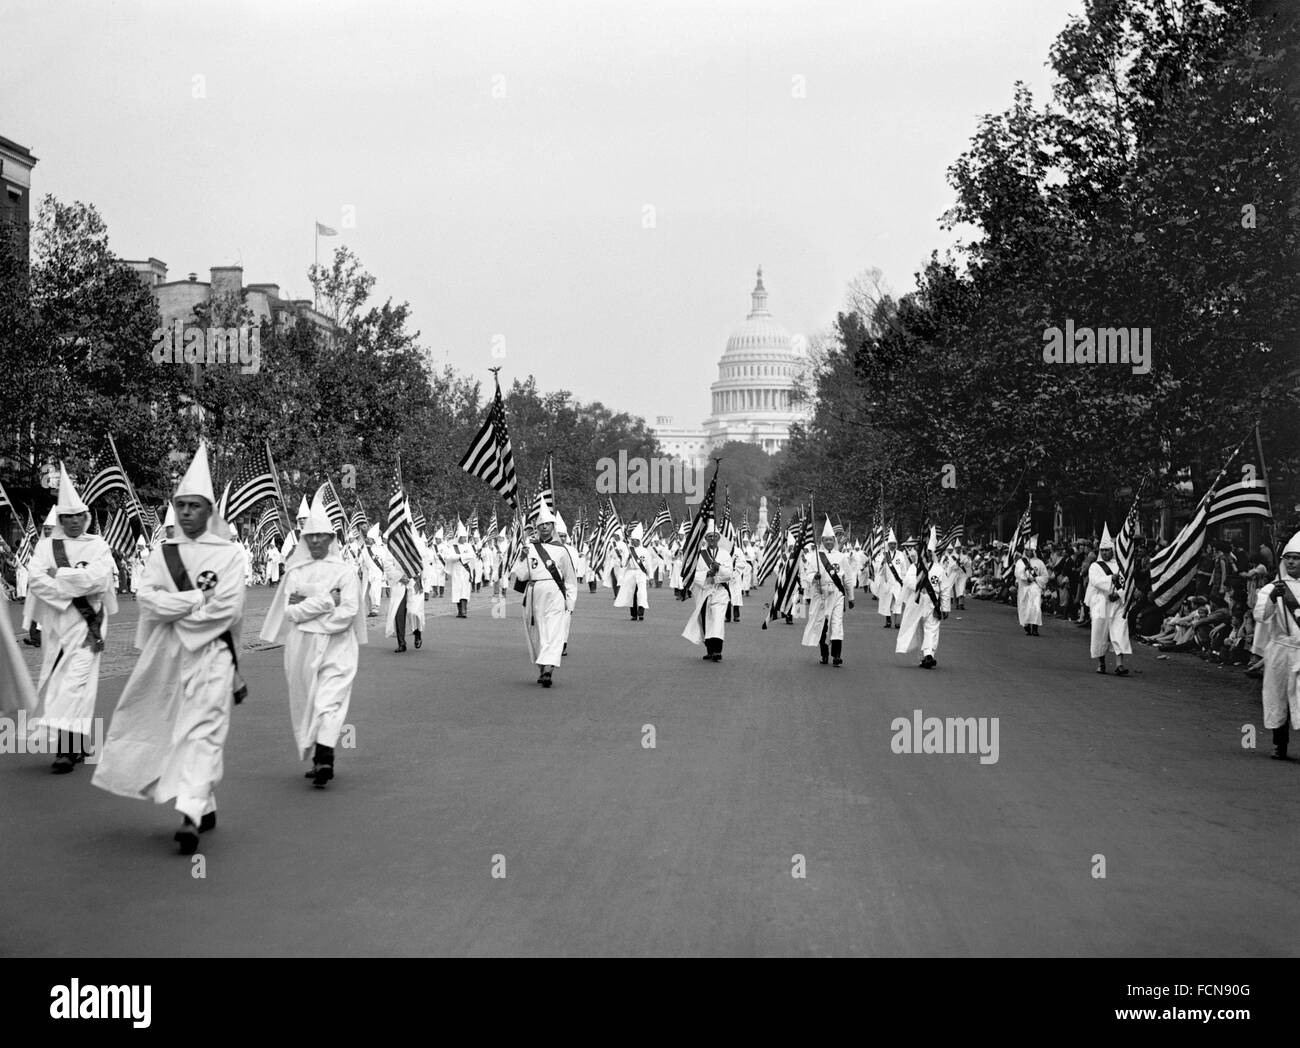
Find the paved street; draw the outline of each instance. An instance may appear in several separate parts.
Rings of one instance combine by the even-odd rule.
[[[761,600],[751,600],[716,666],[678,636],[688,611],[663,588],[640,625],[611,607],[607,591],[580,599],[570,651],[549,692],[534,685],[514,598],[503,621],[479,595],[466,622],[446,617],[450,602],[431,601],[424,649],[397,656],[374,619],[351,709],[357,748],[339,751],[338,779],[325,790],[311,789],[294,754],[278,649],[247,652],[242,661],[252,698],[235,711],[219,798],[219,828],[203,838],[204,878],[174,848],[174,810],[94,790],[87,767],[57,778],[43,755],[0,757],[0,955],[128,955],[1295,955],[1299,843],[1294,820],[1300,765],[1269,761],[1255,682],[1182,655],[1165,661],[1140,647],[1129,680],[1093,674],[1084,630],[1050,619],[1037,640],[1020,633],[1011,608],[975,601],[945,625],[934,672],[896,654],[869,597],[847,614],[846,667],[822,667],[791,625],[760,630]],[[998,718],[998,762],[983,764],[977,754],[891,753],[892,720],[923,716]],[[126,680],[121,660],[101,686],[99,714],[107,718]],[[269,590],[252,590],[250,617],[267,606]],[[1246,723],[1261,733],[1254,751],[1240,745]],[[806,877],[792,877],[796,855],[805,857]],[[127,600],[118,635],[135,612]]]

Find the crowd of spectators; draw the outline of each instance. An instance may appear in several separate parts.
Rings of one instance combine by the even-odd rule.
[[[1262,543],[1253,554],[1222,539],[1207,543],[1193,579],[1181,600],[1162,609],[1151,600],[1150,557],[1157,547],[1139,537],[1134,556],[1134,591],[1128,614],[1131,641],[1151,645],[1164,654],[1189,654],[1224,668],[1241,667],[1250,677],[1262,678],[1262,650],[1255,649],[1253,610],[1256,590],[1277,577],[1277,559],[1271,546]],[[1089,568],[1097,555],[1095,544],[1084,539],[1073,543],[1043,544],[1037,553],[1048,569],[1048,581],[1043,597],[1043,614],[1069,621],[1082,629],[1090,625],[1085,599]],[[971,591],[976,598],[1012,604],[1016,603],[1015,580],[1003,574],[1006,544],[994,543],[976,550]]]

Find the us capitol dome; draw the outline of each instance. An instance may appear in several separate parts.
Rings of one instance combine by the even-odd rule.
[[[730,335],[718,365],[718,378],[711,386],[711,412],[700,431],[673,427],[671,417],[660,416],[652,429],[664,450],[674,457],[693,463],[705,461],[712,450],[730,441],[754,443],[770,454],[786,448],[792,423],[808,418],[805,406],[794,404],[794,389],[809,367],[806,350],[768,310],[766,290],[760,265],[748,316]]]

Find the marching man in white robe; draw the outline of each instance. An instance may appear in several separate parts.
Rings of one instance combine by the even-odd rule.
[[[648,552],[641,544],[644,532],[641,522],[636,522],[629,536],[629,541],[621,561],[621,572],[618,578],[618,593],[613,607],[631,609],[631,621],[644,621],[648,598],[647,594],[651,568],[651,561]]]
[[[1106,674],[1106,652],[1112,649],[1116,655],[1116,676],[1128,676],[1130,671],[1123,663],[1123,657],[1132,652],[1123,598],[1125,579],[1119,572],[1114,559],[1114,543],[1109,532],[1108,526],[1104,524],[1097,560],[1089,567],[1085,601],[1091,616],[1091,657],[1098,660],[1097,673]],[[1042,564],[1035,558],[1033,563]]]
[[[278,585],[285,562],[278,546],[271,542],[266,553],[266,572],[267,582],[271,585]]]
[[[262,641],[285,644],[284,662],[291,719],[300,760],[312,756],[313,767],[306,775],[320,789],[334,777],[335,749],[346,721],[359,660],[359,646],[367,641],[366,613],[361,601],[361,584],[354,566],[342,558],[326,508],[318,494],[304,526],[302,541],[291,559],[260,634]]]
[[[397,639],[396,654],[408,651],[405,639],[408,621],[412,623],[414,644],[418,650],[422,645],[421,628],[424,622],[424,597],[420,574],[410,575],[390,548],[385,559],[385,576],[389,589],[389,595],[384,636]]]
[[[1048,577],[1046,565],[1037,557],[1037,535],[1031,535],[1025,545],[1024,550],[1015,560],[1014,570],[1017,587],[1017,606],[1019,622],[1027,635],[1039,636],[1039,627],[1042,622],[1042,599]]]
[[[551,687],[553,671],[559,666],[568,633],[570,617],[576,605],[577,579],[574,565],[566,547],[554,542],[555,517],[543,500],[536,518],[538,539],[521,546],[511,573],[515,590],[524,594],[523,619],[530,660],[541,668],[537,682],[546,688]]]
[[[195,854],[200,834],[216,827],[215,787],[223,775],[223,750],[230,722],[231,704],[244,698],[235,660],[245,599],[243,550],[227,538],[228,527],[214,512],[215,503],[208,463],[206,442],[202,441],[174,496],[180,535],[161,544],[151,555],[140,591],[140,616],[135,645],[143,651],[116,707],[104,750],[92,782],[107,791],[164,804],[172,800],[185,821],[174,836],[182,854]]]
[[[896,643],[896,653],[915,652],[919,646],[922,654],[921,668],[931,669],[938,663],[935,657],[942,623],[951,610],[943,570],[933,558],[937,542],[936,529],[931,527],[927,548],[931,555],[931,565],[923,575],[920,570],[919,561],[908,563],[902,594],[904,601],[901,628]]]
[[[714,520],[710,517],[704,539],[704,546],[699,550],[693,574],[695,601],[693,612],[681,636],[694,644],[704,643],[706,650],[703,660],[721,662],[725,634],[725,613],[731,601],[729,585],[734,579],[734,567],[731,555],[719,549],[720,536]]]
[[[30,592],[42,603],[43,659],[38,686],[39,703],[30,724],[33,732],[49,732],[51,741],[59,739],[52,771],[62,774],[70,772],[86,757],[84,736],[91,733],[97,696],[101,655],[107,630],[107,617],[118,610],[112,582],[114,564],[111,549],[101,536],[85,534],[90,512],[73,487],[64,467],[60,462],[57,526],[50,537],[39,540],[30,562]]]
[[[464,524],[458,521],[454,545],[446,546],[449,552],[445,554],[439,550],[449,569],[450,578],[451,600],[458,605],[456,618],[468,618],[468,602],[472,592],[471,569],[475,560],[474,552],[468,540],[468,532]]]
[[[1300,532],[1296,532],[1282,550],[1280,577],[1257,591],[1254,612],[1257,630],[1266,630],[1262,699],[1265,728],[1271,730],[1274,747],[1273,759],[1288,761],[1290,727],[1300,722]]]
[[[850,576],[852,569],[846,553],[835,548],[836,537],[828,516],[822,534],[823,549],[817,551],[804,578],[805,589],[812,594],[807,621],[802,638],[802,646],[818,646],[823,666],[832,658],[834,667],[842,667],[843,617],[846,600],[849,608],[854,606]]]
[[[904,607],[902,594],[904,574],[908,567],[908,560],[898,548],[898,540],[892,527],[888,533],[885,548],[875,572],[875,593],[878,599],[877,613],[885,618],[884,628],[899,628]]]

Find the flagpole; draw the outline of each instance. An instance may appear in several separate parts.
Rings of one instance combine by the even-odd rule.
[[[1275,518],[1273,514],[1273,504],[1270,491],[1267,472],[1259,429],[1259,421],[1257,420],[1254,427],[1254,431],[1260,462],[1260,467],[1264,482],[1266,499],[1268,503],[1270,516],[1267,527],[1271,546],[1275,549],[1276,545]]]

